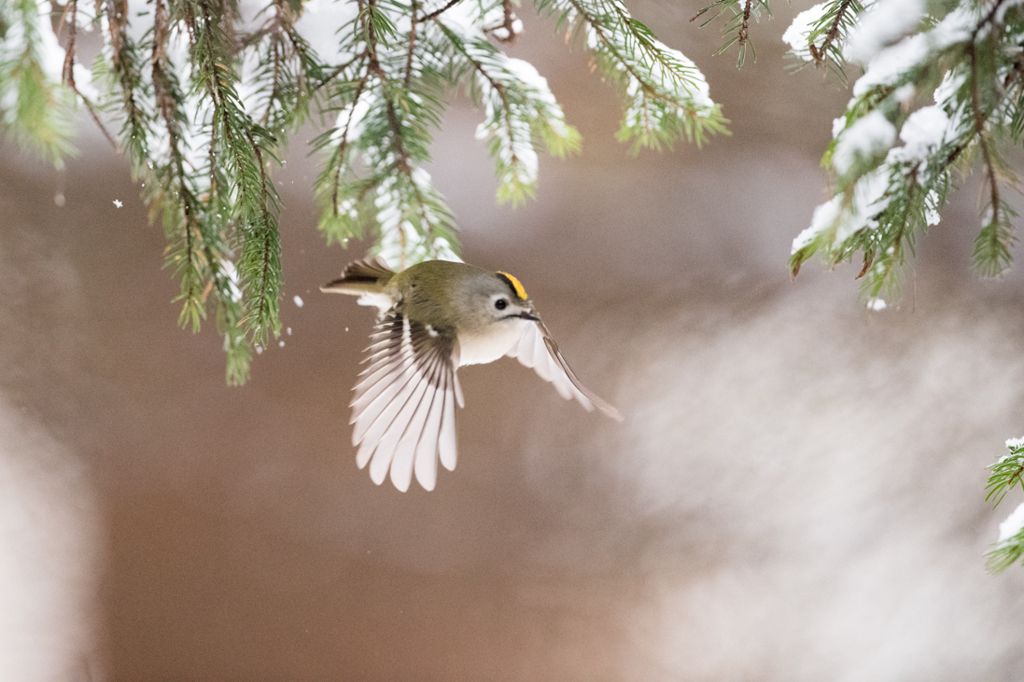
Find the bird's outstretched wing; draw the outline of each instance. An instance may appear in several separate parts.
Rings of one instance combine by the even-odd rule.
[[[456,374],[458,346],[455,334],[411,321],[392,308],[384,313],[374,329],[365,362],[369,365],[361,372],[352,402],[353,445],[358,445],[357,463],[360,469],[369,463],[371,479],[379,486],[390,472],[392,483],[403,492],[409,488],[413,472],[423,489],[431,490],[435,487],[438,459],[447,470],[454,470],[457,458],[455,423],[455,405],[463,406],[464,400]]]
[[[545,324],[539,318],[528,326],[520,341],[507,352],[508,356],[516,358],[521,364],[534,369],[541,378],[552,383],[561,396],[568,400],[574,398],[588,411],[592,411],[595,407],[611,418],[622,421],[622,417],[616,408],[607,403],[583,386],[565,360]]]

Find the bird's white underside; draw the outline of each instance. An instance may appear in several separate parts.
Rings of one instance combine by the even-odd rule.
[[[459,366],[490,363],[504,356],[521,340],[528,326],[534,323],[521,318],[509,318],[493,324],[486,334],[480,335],[459,334]]]
[[[371,372],[368,366],[356,388],[357,396],[353,401],[354,419],[353,444],[358,445],[357,462],[360,469],[369,465],[371,479],[379,485],[390,475],[393,484],[403,492],[409,488],[413,474],[426,491],[435,488],[438,461],[448,470],[453,470],[457,460],[455,429],[455,406],[464,404],[455,370],[462,365],[487,364],[508,354],[552,384],[564,399],[577,399],[589,412],[595,408],[593,402],[576,387],[546,343],[539,323],[517,317],[494,323],[485,335],[460,334],[453,355],[425,365],[417,361],[417,356],[425,351],[414,351],[409,320],[403,318],[400,351],[385,364]],[[359,304],[373,306],[387,312],[394,303],[386,294],[366,294],[359,298]],[[435,338],[438,333],[427,324],[426,333]]]

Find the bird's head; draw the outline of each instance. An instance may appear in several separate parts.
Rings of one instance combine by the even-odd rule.
[[[460,294],[456,303],[460,308],[460,318],[466,330],[481,329],[510,321],[523,320],[537,321],[533,307],[520,281],[506,272],[479,272],[471,275],[463,281]]]

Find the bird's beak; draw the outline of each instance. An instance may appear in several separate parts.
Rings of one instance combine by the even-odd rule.
[[[526,312],[523,312],[516,316],[520,318],[532,321],[540,321],[540,318]]]

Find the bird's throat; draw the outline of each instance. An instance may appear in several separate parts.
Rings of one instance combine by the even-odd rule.
[[[490,326],[485,332],[476,334],[459,333],[459,365],[484,364],[492,362],[505,355],[523,336],[529,321],[519,318],[507,318]]]

